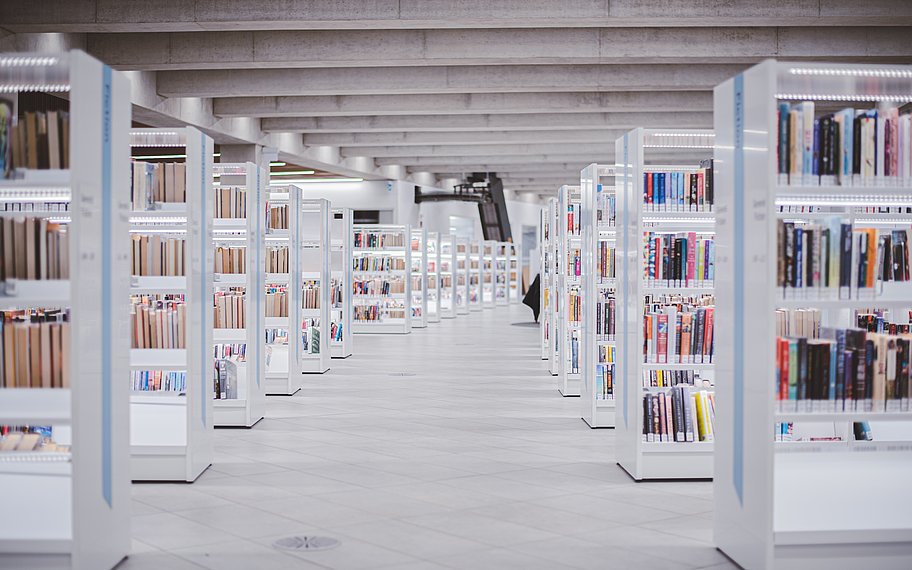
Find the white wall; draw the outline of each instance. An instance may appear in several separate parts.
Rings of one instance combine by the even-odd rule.
[[[331,201],[333,207],[345,207],[362,210],[389,210],[394,211],[398,209],[396,185],[395,181],[389,189],[386,181],[365,181],[360,182],[305,184],[297,184],[303,189],[302,196],[306,199],[325,198]]]

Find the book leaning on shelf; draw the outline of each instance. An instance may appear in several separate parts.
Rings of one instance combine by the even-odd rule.
[[[57,444],[53,439],[53,426],[15,426],[1,425],[0,430],[0,453],[14,453],[18,452],[39,453],[68,453],[71,447]]]
[[[214,263],[214,273],[229,274],[242,274],[246,273],[246,247],[228,247],[220,246],[215,248]]]
[[[305,354],[320,354],[320,320],[317,318],[305,318],[302,324],[301,336],[302,348]]]
[[[142,295],[133,295],[131,299],[131,348],[138,349],[186,349],[186,316],[185,305],[181,296],[175,296],[167,295],[162,297]]]
[[[238,375],[238,364],[246,361],[246,344],[241,343],[237,344],[214,344],[214,361],[213,374],[215,399],[237,399]]]
[[[66,225],[50,222],[46,218],[28,217],[0,218],[0,252],[2,252],[2,263],[0,263],[0,280],[20,279],[27,280],[69,279],[69,233]]]
[[[336,342],[341,342],[343,335],[343,325],[341,322],[333,321],[330,326],[330,340]]]
[[[135,161],[132,164],[132,184],[131,191],[133,210],[138,211],[153,209],[155,203],[186,203],[186,163],[154,163]]]
[[[708,364],[713,362],[714,299],[710,296],[694,297],[659,296],[653,300],[647,296],[647,309],[644,315],[644,332],[645,342],[643,348],[643,363]]]
[[[246,328],[246,298],[243,288],[236,288],[232,287],[225,291],[217,291],[214,295],[214,328],[219,329],[239,329]]]
[[[812,185],[909,186],[912,181],[912,117],[907,113],[901,114],[897,107],[882,109],[861,109],[847,108],[837,112],[817,116],[814,101],[792,102],[780,102],[777,110],[778,124],[777,162],[780,184],[797,185]]]
[[[13,102],[0,98],[0,178],[11,178],[14,169],[69,169],[69,115],[67,111],[26,111],[17,118],[13,116]]]
[[[857,228],[838,217],[834,217],[823,223],[797,223],[778,220],[777,225],[777,242],[778,252],[777,285],[785,289],[810,289],[821,290],[831,296],[837,291],[841,298],[854,291],[865,290],[873,293],[877,282],[910,282],[909,247],[909,229],[879,231],[874,228]]]
[[[20,310],[0,311],[0,384],[1,388],[66,388],[70,387],[69,366],[70,340],[69,317],[68,310]]]
[[[247,213],[246,208],[246,190],[234,187],[221,187],[215,189],[214,208],[214,217],[218,219],[237,219],[246,218]]]
[[[644,421],[642,436],[644,442],[676,442],[685,443],[714,441],[714,393],[704,390],[696,390],[685,384],[658,391],[647,392],[643,396],[643,417]]]

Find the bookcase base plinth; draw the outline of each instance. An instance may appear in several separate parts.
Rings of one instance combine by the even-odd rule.
[[[643,443],[641,452],[635,462],[627,462],[619,461],[618,465],[622,468],[636,481],[651,480],[712,480],[714,471],[712,444],[708,443],[677,444],[673,443]]]
[[[615,428],[616,414],[614,406],[607,406],[608,401],[597,401],[594,415],[582,418],[585,423],[591,428]]]
[[[261,414],[251,414],[245,400],[213,400],[214,414],[214,427],[236,427],[251,428],[265,417]]]
[[[355,334],[407,334],[411,331],[406,330],[405,324],[401,323],[357,323],[353,324],[352,332]],[[413,322],[412,327],[416,326]]]
[[[339,346],[332,346],[331,349],[331,358],[336,359],[344,359],[352,356],[352,351],[343,347]]]
[[[825,545],[777,545],[773,547],[773,563],[771,567],[777,570],[851,570],[861,568],[872,568],[894,570],[907,569],[912,558],[912,542],[880,542],[870,543],[852,542],[852,538],[846,537],[845,542]]]
[[[186,446],[131,446],[131,454],[130,467],[132,482],[183,482],[192,483],[208,468],[208,464],[196,470],[191,470]]]
[[[268,372],[265,379],[265,391],[267,396],[294,396],[301,388],[300,383],[293,385],[289,379],[287,373],[285,373],[271,377]]]
[[[564,384],[558,386],[559,393],[564,397],[579,397],[581,394],[581,380],[578,378],[568,378],[562,383]]]

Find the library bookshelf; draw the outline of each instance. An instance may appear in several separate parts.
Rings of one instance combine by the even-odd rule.
[[[876,310],[880,317],[906,326],[912,301],[910,282],[895,275],[879,256],[875,262],[888,268],[873,281],[855,279],[859,261],[868,258],[854,245],[855,237],[873,229],[878,240],[912,224],[912,170],[909,163],[909,120],[893,110],[912,101],[912,67],[778,62],[770,59],[717,86],[714,93],[718,240],[719,376],[733,380],[719,383],[714,485],[714,539],[717,547],[744,568],[791,569],[906,568],[912,558],[912,490],[894,481],[906,481],[912,473],[912,415],[900,401],[870,398],[867,386],[855,384],[851,396],[845,379],[854,367],[837,367],[824,394],[817,392],[810,402],[792,389],[791,367],[780,375],[777,335],[784,336],[775,314],[800,309],[819,313],[822,326],[858,333],[857,314]],[[783,233],[790,226],[818,235],[814,224],[827,225],[827,219],[848,227],[852,242],[846,250],[841,235],[831,263],[849,272],[823,284],[816,277],[803,287],[791,269],[783,281],[781,267],[792,267],[794,250]],[[882,373],[880,350],[870,354],[880,339],[904,340],[904,336],[862,334],[868,354],[876,364],[853,374],[876,391],[897,374],[902,388],[909,369],[901,362]],[[798,137],[799,118],[832,134],[822,139],[827,148],[814,155],[813,138]],[[798,434],[829,430],[830,441],[809,441]],[[871,439],[855,437],[854,422],[864,422]],[[903,134],[898,146],[883,145],[891,131]],[[822,343],[832,352],[832,340],[809,340],[807,344]],[[900,267],[907,266],[908,252],[899,251]],[[790,379],[784,395],[780,389],[782,376]],[[832,145],[833,130],[838,133],[841,144]],[[843,353],[855,357],[846,340]],[[861,387],[866,399],[853,399]],[[879,240],[876,254],[884,255]]]
[[[411,306],[411,239],[412,233],[409,225],[366,224],[353,226],[353,334],[374,333],[408,334],[412,329]]]
[[[130,551],[129,398],[128,373],[129,335],[126,299],[129,285],[128,198],[117,183],[129,178],[128,133],[131,119],[130,80],[79,50],[57,54],[0,54],[0,104],[18,121],[15,129],[58,113],[68,126],[58,131],[61,121],[51,121],[60,144],[56,169],[44,169],[42,164],[17,165],[17,156],[7,178],[0,170],[0,219],[5,224],[32,224],[43,229],[49,222],[72,237],[58,253],[76,261],[65,274],[4,274],[0,286],[0,310],[4,311],[3,333],[12,334],[41,320],[39,328],[61,343],[61,367],[54,370],[49,384],[42,368],[42,387],[5,375],[0,385],[0,424],[32,428],[28,439],[36,439],[35,428],[51,443],[0,452],[0,484],[4,486],[3,511],[11,516],[0,517],[0,558],[12,568],[114,568]],[[68,99],[62,108],[21,113],[22,100],[33,97],[37,91]],[[13,363],[22,348],[18,348],[3,361]],[[16,435],[9,433],[3,442],[8,445]]]
[[[481,297],[482,307],[487,309],[496,307],[495,292],[495,288],[496,268],[495,259],[497,244],[496,240],[483,240],[481,243]]]
[[[426,253],[428,234],[426,228],[416,228],[411,230],[410,261],[411,268],[410,275],[410,289],[411,327],[416,328],[423,328],[427,326],[428,320],[428,266]]]
[[[302,343],[296,342],[295,333],[303,324],[303,281],[301,233],[301,193],[297,186],[288,185],[269,187],[266,230],[264,237],[266,257],[280,260],[266,268],[264,291],[266,299],[264,310],[264,332],[265,392],[269,395],[293,395],[302,388]]]
[[[301,258],[302,298],[302,319],[299,326],[300,339],[301,371],[306,374],[311,373],[322,374],[330,369],[331,360],[330,337],[332,299],[331,292],[331,238],[332,210],[331,203],[325,199],[302,199],[300,201],[298,229],[299,246]],[[300,193],[302,188],[294,186],[295,190]]]
[[[457,252],[457,242],[454,234],[441,234],[440,239],[439,285],[440,318],[456,318],[457,312]]]
[[[495,305],[500,306],[505,306],[510,303],[509,294],[509,284],[508,280],[509,276],[510,242],[495,242],[494,272],[494,285]]]
[[[440,236],[439,232],[429,232],[427,234],[427,238],[425,251],[426,255],[427,277],[426,281],[427,293],[427,319],[429,323],[433,323],[440,322],[440,272],[439,268],[440,264]]]
[[[455,278],[455,285],[454,302],[457,315],[464,315],[470,313],[469,304],[469,239],[461,237],[455,237],[455,268],[454,272]]]
[[[197,129],[185,127],[172,129],[134,129],[129,133],[134,172],[134,201],[130,221],[134,245],[134,261],[137,261],[136,240],[168,240],[177,245],[178,259],[160,271],[146,270],[145,263],[133,268],[130,293],[133,301],[144,298],[153,303],[174,304],[183,314],[184,343],[170,343],[171,348],[158,348],[162,343],[143,345],[157,347],[130,349],[130,366],[134,382],[130,408],[131,472],[133,481],[193,481],[212,463],[214,414],[212,397],[213,303],[213,140]],[[180,150],[185,157],[182,171],[175,165],[173,177],[164,175],[164,185],[183,186],[183,195],[151,196],[137,190],[161,180],[147,162],[142,173],[136,172],[146,156],[160,154],[163,148]],[[161,384],[136,377],[161,373]],[[159,176],[170,167],[163,163]],[[171,375],[172,382],[163,381]]]
[[[482,240],[469,240],[468,269],[468,305],[471,311],[477,311],[483,309],[482,276]]]
[[[549,210],[552,199],[548,199],[548,205],[540,211],[540,225],[539,232],[541,244],[539,249],[540,259],[540,337],[540,356],[542,360],[548,360],[551,352],[550,345],[550,323],[551,319],[550,300],[550,293],[549,289],[551,281],[550,269],[551,259],[550,249],[551,233],[551,226],[550,221],[553,217]]]
[[[712,337],[698,334],[712,330],[712,279],[702,279],[701,270],[711,275],[711,242],[714,235],[714,221],[710,198],[695,182],[711,180],[711,174],[700,173],[700,162],[712,157],[713,137],[711,130],[674,130],[634,129],[616,142],[617,262],[617,289],[618,325],[616,339],[618,357],[616,395],[617,462],[633,479],[707,479],[713,476],[713,448],[711,422],[712,388],[705,385],[713,381]],[[682,420],[691,417],[690,435],[679,430],[674,411],[682,410]],[[665,405],[680,396],[682,405]],[[701,439],[697,423],[707,431]],[[675,247],[685,248],[675,258]],[[691,342],[677,341],[686,334]],[[691,408],[693,399],[700,415]],[[675,272],[684,268],[683,278]],[[701,339],[697,349],[693,341]]]
[[[351,208],[334,208],[332,216],[332,249],[331,258],[333,287],[332,292],[332,298],[330,340],[332,358],[347,358],[353,354],[352,327],[352,269],[351,256],[352,213]]]
[[[507,261],[508,277],[509,303],[516,304],[520,302],[522,297],[522,274],[520,260],[518,256],[518,249],[515,243],[509,242],[507,250],[509,256]]]
[[[579,311],[580,273],[581,267],[578,262],[581,245],[580,224],[580,187],[576,185],[564,185],[559,189],[557,208],[558,216],[555,253],[555,258],[558,269],[556,277],[556,294],[554,298],[554,316],[557,332],[554,338],[557,345],[557,357],[561,361],[557,364],[558,390],[563,397],[579,397],[581,388],[581,376],[579,363],[582,320]]]
[[[264,217],[268,177],[264,170],[251,162],[243,163],[213,163],[213,173],[217,180],[213,186],[217,204],[214,209],[213,232],[214,265],[213,270],[214,307],[219,316],[212,333],[214,345],[214,427],[252,427],[265,416],[266,399],[264,346],[262,336],[265,325],[265,234],[267,221]],[[227,319],[229,310],[220,300],[236,298],[239,292],[242,300],[241,319]]]
[[[616,366],[616,272],[616,201],[614,184],[615,166],[592,164],[581,171],[580,180],[581,271],[580,292],[582,324],[581,337],[581,391],[582,419],[592,428],[614,427],[616,406],[614,384]]]
[[[560,344],[557,340],[560,336],[560,326],[558,317],[560,310],[559,283],[561,260],[558,246],[561,221],[558,199],[553,197],[548,199],[547,213],[548,211],[550,238],[548,243],[546,268],[548,272],[547,311],[548,342],[549,346],[548,369],[552,376],[558,376],[560,372]]]

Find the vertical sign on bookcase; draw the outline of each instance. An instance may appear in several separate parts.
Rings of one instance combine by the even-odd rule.
[[[130,220],[132,228],[131,344],[131,472],[134,480],[193,481],[211,464],[213,451],[211,382],[213,266],[212,239],[212,139],[197,130],[189,127],[174,129],[139,129],[131,131],[133,212]],[[153,158],[165,148],[186,156],[184,162]]]
[[[555,310],[558,332],[555,339],[559,344],[558,389],[562,396],[580,396],[581,380],[579,361],[582,319],[580,311],[581,244],[580,225],[580,186],[565,185],[560,188],[558,200],[559,221],[556,260],[560,267],[557,277],[557,290]]]
[[[912,66],[786,63],[769,60],[714,88],[718,259],[718,369],[714,501],[714,544],[744,568],[905,568],[912,557],[912,490],[892,484],[912,475],[912,413],[909,409],[909,339],[912,280],[908,248],[912,208],[912,115],[899,112],[912,101]]]
[[[582,419],[592,428],[615,427],[615,396],[616,344],[615,340],[616,320],[616,284],[615,265],[616,239],[616,214],[615,187],[608,181],[615,176],[615,167],[592,164],[581,171],[580,180],[581,251],[582,261],[580,282],[581,318],[582,322],[580,359]]]
[[[623,379],[617,383],[617,398],[624,399],[624,421],[617,425],[617,462],[635,479],[712,478],[714,428],[714,325],[715,307],[713,288],[715,251],[712,164],[713,135],[711,131],[635,129],[616,144],[617,162],[622,163],[617,190],[617,208],[623,222],[617,257],[623,268],[617,303],[624,308],[616,341]]]

